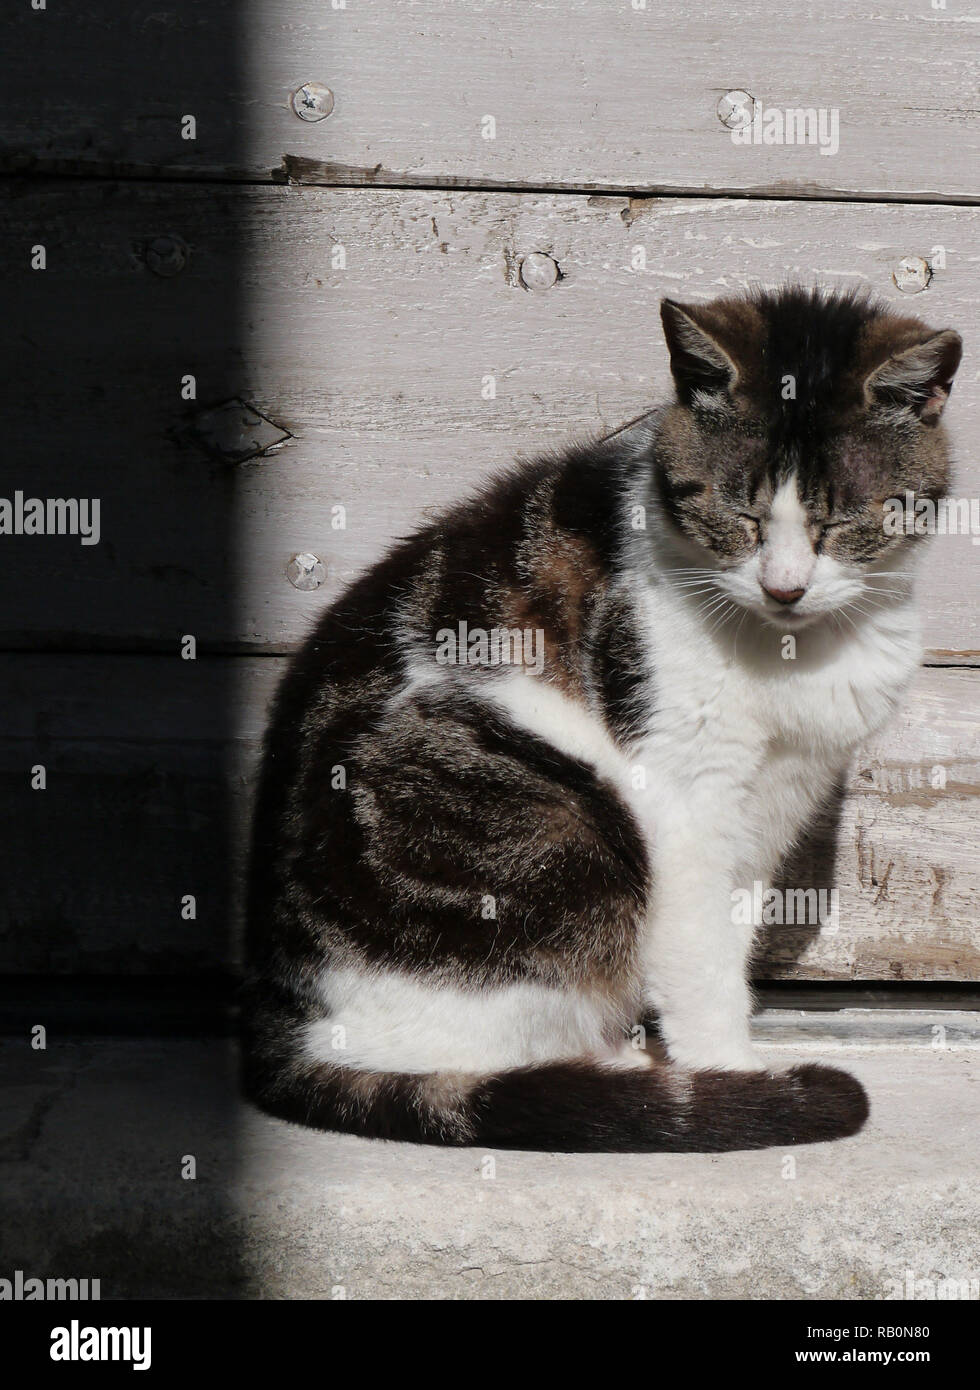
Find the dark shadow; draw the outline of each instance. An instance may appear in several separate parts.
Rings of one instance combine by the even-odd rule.
[[[817,908],[832,902],[830,895],[838,887],[837,852],[840,823],[846,788],[842,782],[834,788],[814,818],[812,825],[796,850],[789,855],[774,883],[785,903],[790,890],[816,895]],[[847,931],[843,915],[823,925],[810,914],[804,922],[774,923],[763,928],[758,938],[755,975],[758,980],[771,981],[787,977],[822,930]]]
[[[41,1276],[102,1278],[102,1296],[198,1297],[236,1289],[239,1252],[229,1198],[235,1160],[234,1078],[219,1027],[232,960],[231,808],[225,766],[236,664],[226,653],[235,633],[236,594],[232,516],[236,466],[207,412],[241,393],[242,192],[226,179],[241,168],[247,106],[240,98],[243,9],[227,0],[124,6],[98,0],[85,6],[10,7],[1,24],[0,169],[4,436],[0,459],[0,684],[0,1003],[4,1009],[0,1099],[11,1117],[3,1142],[0,1268]],[[152,1002],[156,980],[168,998],[163,1014]]]

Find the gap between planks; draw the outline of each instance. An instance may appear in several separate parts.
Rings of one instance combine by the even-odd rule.
[[[290,171],[302,158],[284,155],[282,167],[271,170],[267,178],[208,170],[179,173],[131,171],[108,164],[95,164],[82,168],[62,168],[57,162],[24,170],[0,170],[0,182],[110,182],[202,187],[209,185],[265,188],[280,186],[377,192],[430,192],[437,195],[449,191],[492,195],[503,193],[536,197],[552,195],[629,199],[641,202],[684,199],[693,201],[728,200],[788,202],[819,202],[875,205],[980,207],[980,196],[946,195],[933,190],[914,195],[870,191],[861,193],[802,186],[789,193],[784,187],[760,185],[751,189],[722,186],[694,190],[673,185],[618,187],[557,182],[550,184],[462,179],[448,175],[413,180],[410,175],[371,179],[371,170],[362,170],[363,177],[332,178],[297,177]]]

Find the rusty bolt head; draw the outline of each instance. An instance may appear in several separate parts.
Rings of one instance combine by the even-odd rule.
[[[286,573],[291,584],[300,591],[311,591],[320,587],[326,579],[326,565],[313,553],[300,553],[293,556],[287,566]]]
[[[291,95],[291,103],[294,113],[304,121],[315,122],[328,117],[334,108],[334,96],[330,89],[317,82],[307,82]]]
[[[146,244],[145,255],[147,267],[155,274],[164,278],[168,278],[178,275],[185,267],[189,258],[188,246],[179,238],[174,236],[161,236],[153,239]]]
[[[926,289],[932,279],[932,272],[931,268],[926,260],[917,256],[907,256],[900,261],[893,272],[893,281],[899,290],[909,294],[918,293]]]
[[[558,266],[552,257],[540,252],[533,252],[523,258],[520,265],[520,280],[525,287],[532,290],[547,289],[555,284],[559,275]]]
[[[716,108],[718,117],[722,124],[731,130],[751,125],[755,110],[755,99],[749,92],[739,89],[734,89],[725,94],[719,101]]]

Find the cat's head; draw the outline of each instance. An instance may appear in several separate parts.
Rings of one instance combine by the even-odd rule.
[[[941,417],[963,349],[957,332],[929,328],[913,317],[895,315],[862,296],[791,288],[691,306],[663,300],[662,316],[678,399],[663,415],[654,458],[654,483],[666,526],[679,554],[691,556],[690,574],[704,570],[727,597],[783,629],[796,628],[883,590],[874,577],[898,572],[907,561],[917,533],[896,522],[896,499],[940,499],[950,483],[948,448]]]

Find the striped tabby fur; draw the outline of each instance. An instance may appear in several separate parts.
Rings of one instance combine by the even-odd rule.
[[[961,352],[957,336],[887,312],[864,299],[791,290],[695,306],[662,306],[677,395],[628,444],[614,438],[520,467],[398,545],[324,614],[283,680],[268,734],[252,852],[244,1076],[247,1092],[269,1112],[306,1125],[418,1142],[571,1150],[724,1150],[830,1139],[855,1133],[868,1113],[862,1086],[844,1072],[815,1064],[772,1074],[751,1048],[749,972],[755,932],[732,921],[732,892],[773,874],[840,777],[855,747],[892,713],[920,658],[910,581],[921,538],[884,529],[885,498],[944,494],[950,464],[940,417]]]

